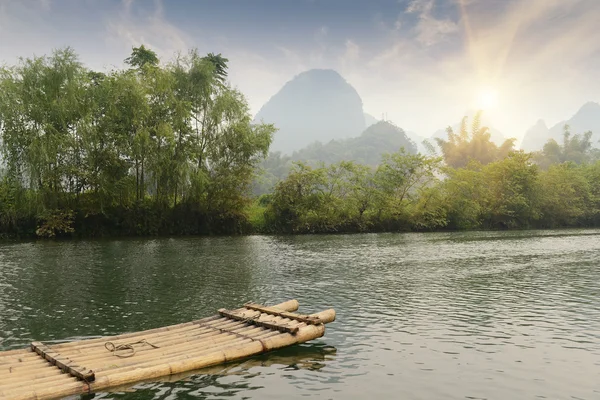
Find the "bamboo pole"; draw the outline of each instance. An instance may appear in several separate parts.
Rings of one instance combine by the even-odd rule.
[[[301,343],[322,336],[325,328],[323,324],[335,320],[335,311],[328,310],[312,315],[310,319],[317,318],[324,323],[311,326],[301,322],[297,334],[280,333],[258,327],[242,327],[232,330],[233,333],[194,335],[198,333],[191,330],[180,339],[173,330],[163,338],[169,343],[159,355],[155,352],[136,353],[136,362],[116,368],[98,371],[96,381],[88,386],[85,382],[77,381],[63,373],[67,380],[63,384],[48,386],[44,381],[51,381],[52,377],[36,381],[44,385],[39,388],[37,383],[26,388],[19,384],[8,387],[0,383],[0,397],[5,396],[16,399],[45,399],[54,398],[100,390],[133,383],[142,380],[181,373],[246,357],[252,355],[297,343]],[[78,342],[87,344],[98,343],[111,339],[116,340],[128,339],[170,329],[157,329]],[[211,344],[198,350],[198,343]],[[287,311],[295,311],[298,303],[294,300],[283,304],[295,302],[295,308]],[[279,316],[277,322],[290,324]],[[193,322],[210,321],[213,317]],[[242,332],[244,336],[235,335],[235,331]],[[68,357],[70,351],[65,351],[65,356]],[[74,345],[64,346],[65,350]],[[106,356],[97,360],[106,360]],[[177,337],[169,339],[173,334]],[[11,351],[11,355],[19,353]]]
[[[60,371],[59,369],[55,368],[46,360],[38,356],[38,362],[30,367],[22,367],[17,364],[11,367],[1,371],[0,378],[0,382],[4,382],[8,378],[23,374],[25,375],[34,373],[47,366],[53,370]]]
[[[233,336],[223,337],[219,337],[210,343],[206,343],[201,347],[196,346],[194,342],[174,348],[159,354],[149,354],[136,360],[126,360],[116,367],[110,368],[99,367],[97,372],[113,373],[119,369],[133,367],[137,368],[144,364],[163,362],[167,359],[174,359],[203,354],[219,349],[226,348],[233,345],[246,342],[259,342],[264,338],[274,336],[279,333],[271,331],[258,331],[247,337],[237,337]]]
[[[96,391],[116,385],[120,382],[124,384],[136,382],[140,379],[134,378],[141,374],[149,379],[157,377],[186,371],[233,360],[291,344],[303,342],[322,335],[324,331],[323,326],[313,328],[318,332],[303,332],[298,335],[283,334],[275,332],[268,333],[274,337],[264,339],[266,344],[265,351],[262,345],[254,345],[252,349],[239,345],[220,350],[213,351],[203,356],[198,356],[184,360],[172,361],[168,364],[152,365],[141,369],[137,366],[114,376],[104,376],[100,374],[95,382],[91,384],[89,389]],[[44,387],[32,393],[21,394],[17,393],[12,394],[11,391],[0,392],[0,395],[14,396],[16,400],[25,399],[51,398],[67,396],[73,394],[84,393],[88,392],[88,386],[79,382],[74,382],[55,387]],[[289,336],[281,340],[268,341],[284,335]],[[196,368],[186,368],[190,365],[200,365]]]
[[[178,360],[183,358],[183,356],[196,356],[199,354],[190,353],[189,349],[176,353],[168,354],[168,357],[160,356],[144,359],[136,357],[134,361],[115,367],[110,366],[108,369],[100,368],[96,369],[97,377],[102,374],[111,375],[117,375],[124,372],[139,368],[142,366],[149,366],[162,363],[166,360]],[[47,386],[56,387],[58,391],[64,385],[64,381],[56,382],[56,376],[46,376],[36,380],[35,384],[46,384]],[[216,343],[200,352],[200,353],[210,353],[216,349],[234,345],[239,345],[243,339],[236,338],[226,343]],[[3,381],[2,388],[3,391],[15,390],[23,385],[23,380],[13,380],[11,381]],[[63,373],[63,376],[70,377],[69,375]],[[268,334],[277,334],[275,331]],[[252,341],[249,338],[244,340]]]
[[[17,354],[5,356],[0,352],[0,369],[4,365],[15,363],[20,363],[31,358],[36,358],[37,356],[36,354],[30,351],[30,349],[22,349],[20,354],[18,356]]]
[[[191,330],[197,329],[199,323],[212,325],[218,323],[225,322],[229,323],[230,319],[214,316],[196,321],[160,328],[139,332],[135,332],[127,334],[67,343],[52,346],[52,350],[65,355],[69,354],[73,347],[79,352],[84,349],[91,348],[96,348],[98,352],[105,351],[104,347],[97,347],[98,343],[128,339],[134,341],[145,339],[149,341],[153,338],[170,336],[176,333],[182,333]],[[272,308],[283,310],[297,310],[299,304],[295,299],[278,304]],[[30,353],[33,357],[26,361],[32,361],[36,358],[34,354]],[[68,353],[64,350],[69,349]],[[152,332],[147,335],[146,332]]]
[[[197,340],[192,339],[185,342],[181,342],[171,346],[167,346],[149,351],[136,353],[133,357],[120,358],[112,354],[100,358],[83,361],[87,364],[92,365],[95,370],[98,371],[102,370],[104,365],[114,365],[119,366],[124,364],[133,362],[135,363],[142,359],[161,357],[174,353],[181,348],[185,348],[191,351],[209,346],[215,343],[219,343],[237,338],[237,336],[221,334],[223,335],[212,336],[208,338],[196,339]]]
[[[106,351],[104,344],[107,341],[117,341],[112,337],[107,337],[105,339],[91,343],[84,342],[79,346],[74,346],[58,348],[56,346],[52,346],[53,350],[61,354],[85,353],[85,350],[89,349],[91,351]],[[184,333],[183,331],[179,330],[172,332],[161,332],[146,336],[142,335],[117,340],[122,340],[137,341],[146,338],[146,337],[155,339],[155,338],[163,336],[170,336],[177,334]],[[18,364],[24,366],[30,364],[40,357],[35,353],[30,351],[29,353],[31,356]],[[198,325],[194,325],[186,328],[186,331],[197,329]]]
[[[54,366],[49,364],[45,367],[38,368],[36,371],[25,373],[20,373],[18,372],[14,374],[5,378],[2,378],[2,388],[5,389],[9,384],[18,382],[22,383],[26,383],[30,384],[33,380],[38,384],[38,381],[43,381],[47,378],[55,379],[61,375],[71,376],[66,374],[62,371]]]
[[[78,349],[71,349],[67,352],[63,352],[61,355],[72,359],[79,365],[83,367],[90,368],[90,362],[94,361],[94,363],[99,359],[105,359],[114,360],[114,355],[110,353],[102,346],[96,345],[97,348],[93,354],[80,352]],[[180,337],[172,338],[166,342],[160,342],[161,347],[166,347],[169,345],[188,342],[197,338],[186,336],[179,338]],[[232,329],[230,324],[237,325],[237,328],[246,329],[250,329],[242,324],[229,321],[229,325],[226,323],[215,323],[214,326],[219,327],[223,327],[233,332],[242,332],[238,329]],[[18,370],[21,371],[28,369],[34,370],[40,367],[39,361],[36,357],[31,363],[21,364],[17,366]],[[149,346],[138,349],[138,354],[140,353],[155,350]],[[331,320],[321,316],[331,311],[328,310],[318,314],[315,314],[315,319],[319,316],[328,322]],[[209,329],[204,335],[208,337],[210,335],[214,336],[218,334],[217,332],[211,333]],[[276,320],[270,319],[277,323],[281,323],[281,318],[277,318]],[[4,374],[0,370],[0,377],[7,374]],[[74,352],[79,353],[76,357]],[[335,314],[333,311],[333,318],[335,318]],[[202,345],[202,343],[198,343],[198,345]],[[198,337],[202,338],[203,336]]]
[[[135,360],[157,359],[162,359],[165,357],[175,356],[182,353],[198,353],[217,346],[223,347],[228,343],[236,340],[257,339],[258,336],[273,333],[273,331],[255,327],[246,327],[224,334],[210,337],[206,340],[193,340],[176,344],[171,346],[144,353],[128,359],[123,359],[122,363],[116,364],[123,364],[140,363]]]
[[[104,343],[97,343],[93,349],[85,351],[76,348],[68,349],[59,353],[64,357],[70,358],[79,365],[87,368],[90,361],[100,358],[114,359],[114,354],[109,352],[104,346]],[[218,323],[211,324],[207,327],[196,326],[197,333],[200,338],[218,335],[222,333],[216,329],[225,329],[236,332],[240,329],[248,328],[248,326],[242,322],[228,320],[224,319]],[[185,341],[189,339],[190,335],[172,337],[172,334],[165,337],[169,340],[155,341],[153,337],[148,337],[148,342],[158,345],[162,348],[175,343]],[[39,356],[26,362],[18,364],[16,367],[21,371],[29,369],[33,370],[39,367]],[[151,346],[139,348],[141,352],[153,350]],[[0,370],[0,379],[3,374]],[[88,345],[87,349],[91,349]],[[192,338],[196,336],[196,335],[190,337]]]
[[[316,318],[306,315],[299,314],[283,311],[278,310],[271,307],[267,307],[252,303],[245,303],[244,308],[251,310],[258,311],[262,313],[283,317],[302,322],[309,324],[317,324],[322,322]]]
[[[166,361],[178,361],[185,357],[196,357],[202,354],[210,353],[221,348],[225,348],[229,346],[240,346],[244,341],[251,342],[250,338],[245,339],[235,338],[226,343],[220,342],[204,349],[198,353],[194,353],[190,354],[189,349],[184,349],[183,351],[167,355],[168,357],[158,355],[149,359],[145,359],[137,358],[129,364],[120,366],[117,368],[111,368],[104,371],[101,369],[97,369],[97,376],[108,375],[118,375],[132,370],[164,363]],[[50,387],[55,387],[58,393],[65,383],[61,381],[58,385],[52,384],[55,380],[55,376],[43,378],[35,383],[38,384],[43,383]],[[12,382],[2,385],[2,389],[5,391],[15,390],[22,386],[22,382]],[[269,332],[257,332],[264,338],[280,334],[277,332],[267,331]],[[64,376],[69,377],[69,375],[64,374]]]
[[[206,326],[198,326],[196,330],[186,332],[186,335],[181,336],[165,335],[161,336],[162,341],[156,340],[151,336],[143,336],[147,341],[160,347],[164,347],[179,342],[187,341],[191,337],[207,337],[217,335],[221,333],[219,330],[223,330],[236,332],[240,329],[244,329],[248,327],[247,323],[240,321],[233,321],[225,318],[223,321],[206,324]],[[109,354],[103,346],[96,345],[92,350],[82,351],[78,348],[71,349],[67,352],[60,353],[63,355],[75,359],[81,365],[85,364],[90,359],[94,359],[98,355],[102,355]],[[296,325],[297,321],[289,321],[285,322],[275,317],[270,317],[268,321],[278,324],[284,323],[288,325],[292,322],[292,326]],[[151,346],[139,347],[141,352],[153,350]]]
[[[155,378],[164,375],[168,375],[181,372],[192,369],[196,369],[221,363],[239,359],[271,350],[314,339],[320,337],[324,334],[324,325],[309,325],[300,329],[296,335],[285,333],[281,333],[271,337],[263,339],[261,343],[255,341],[238,346],[234,346],[216,350],[210,353],[187,359],[176,361],[172,361],[167,364],[163,364],[134,369],[115,376],[99,376],[95,382],[90,385],[94,391],[113,386],[125,384],[145,378]]]
[[[171,331],[181,327],[185,327],[199,323],[209,322],[215,319],[221,318],[219,315],[213,316],[193,321],[169,326],[155,328],[139,332],[134,332],[118,335],[93,339],[89,339],[81,341],[76,341],[51,346],[57,350],[73,346],[83,345],[93,343],[97,343],[107,341],[111,341],[131,338],[131,337],[151,334],[157,332]],[[271,307],[290,312],[295,311],[300,307],[298,301],[294,299],[280,303]]]
[[[166,348],[180,342],[191,340],[208,338],[230,332],[236,332],[242,329],[249,328],[246,324],[234,321],[230,321],[228,324],[219,324],[214,328],[206,327],[208,328],[199,327],[196,332],[189,332],[187,335],[164,338],[160,341],[157,341],[151,338],[148,341],[160,348]],[[81,363],[84,363],[94,359],[108,357],[113,358],[114,354],[108,352],[104,346],[98,346],[93,352],[81,352],[76,349],[65,354],[76,359]],[[136,350],[136,354],[143,353],[149,351],[156,352],[152,346],[143,346]],[[224,332],[219,331],[218,329],[224,329]],[[121,344],[117,342],[116,345]],[[80,354],[76,356],[75,353]]]
[[[176,360],[180,359],[184,356],[196,356],[214,351],[215,349],[229,346],[242,344],[244,341],[251,342],[253,338],[259,337],[264,338],[278,334],[278,333],[260,328],[252,327],[246,327],[245,329],[241,329],[247,337],[240,338],[230,334],[221,335],[227,337],[220,337],[209,346],[205,346],[200,350],[194,351],[196,347],[194,342],[185,347],[180,347],[167,349],[162,353],[156,353],[148,354],[147,357],[140,357],[136,354],[135,358],[128,358],[120,360],[108,359],[106,362],[113,364],[117,362],[123,363],[117,367],[111,367],[105,370],[107,374],[112,374],[141,367],[147,365],[154,365],[158,362],[161,363],[165,361],[165,358]],[[104,372],[104,368],[99,368],[97,363],[94,371],[98,374]],[[14,385],[2,386],[6,391],[19,385]],[[51,383],[54,377],[47,377],[44,381]]]
[[[331,322],[331,321],[335,320],[335,310],[326,310],[326,311],[312,315],[317,318],[321,318],[325,321]],[[293,338],[297,336],[299,339],[298,343],[302,342],[303,337],[300,333],[300,331],[306,330],[307,326],[302,323],[303,326],[300,329],[298,335],[284,334],[278,334],[275,331],[273,337],[280,335],[288,335]],[[314,325],[315,329],[322,330],[324,333],[324,325]],[[161,361],[166,362],[165,356],[157,357]],[[133,367],[137,368],[141,368],[146,365],[142,365],[138,364]],[[259,341],[254,341],[254,343],[260,343],[260,345],[263,345],[264,340]],[[181,354],[173,354],[173,357],[177,358]],[[240,341],[249,341],[246,339],[240,339]],[[269,330],[264,332],[269,335]],[[320,335],[315,337],[322,337],[322,332]],[[185,355],[185,351],[184,351],[182,355]],[[110,371],[111,375],[114,371]],[[202,353],[206,353],[206,349],[205,351]],[[255,338],[257,336],[252,336]],[[196,353],[193,354],[196,356]],[[263,334],[262,332],[259,334]]]

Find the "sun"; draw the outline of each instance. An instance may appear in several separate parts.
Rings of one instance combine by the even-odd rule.
[[[480,90],[477,97],[477,107],[482,110],[489,111],[495,109],[498,105],[498,92],[494,88],[488,87]]]

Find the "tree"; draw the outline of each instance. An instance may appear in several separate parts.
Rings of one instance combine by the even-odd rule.
[[[147,66],[158,66],[159,62],[159,58],[155,52],[147,48],[143,45],[132,48],[132,52],[130,56],[124,60],[127,64],[131,66],[140,70]]]
[[[590,184],[582,172],[582,168],[571,162],[552,165],[545,173],[541,175],[541,184],[543,195],[541,199],[542,221],[545,227],[577,226],[583,224],[586,219],[588,210],[592,209],[593,199]]]
[[[514,148],[514,143],[517,139],[506,139],[500,147],[491,141],[491,136],[488,127],[482,126],[480,120],[482,112],[478,112],[474,118],[470,133],[467,127],[467,117],[464,117],[461,123],[460,132],[455,133],[451,127],[447,128],[448,140],[437,138],[435,139],[442,152],[445,161],[447,165],[455,168],[461,168],[466,166],[470,160],[475,160],[484,165],[489,163],[506,157]]]
[[[227,70],[228,68],[227,64],[229,61],[228,59],[223,57],[220,53],[216,55],[214,53],[210,53],[202,59],[206,61],[213,65],[216,78],[219,82],[224,83],[226,80],[228,74]]]
[[[579,165],[589,162],[592,158],[593,154],[593,150],[591,140],[592,132],[588,131],[582,134],[571,135],[570,126],[564,125],[563,141],[561,145],[553,139],[549,139],[540,152],[535,153],[535,160],[543,169],[547,169],[552,165],[567,162],[572,162]]]
[[[230,87],[226,81],[227,60],[219,54],[200,57],[195,50],[162,68],[154,51],[142,46],[134,48],[126,62],[134,68],[105,74],[85,69],[71,49],[58,50],[50,56],[23,60],[16,66],[0,69],[0,131],[6,178],[0,194],[0,221],[13,226],[23,213],[15,212],[20,206],[39,222],[38,235],[69,234],[72,226],[86,226],[81,221],[94,219],[98,222],[130,227],[135,232],[157,233],[162,229],[181,229],[168,219],[170,215],[196,216],[185,220],[202,220],[191,230],[217,228],[231,233],[245,223],[245,205],[249,202],[249,186],[256,167],[266,156],[275,129],[272,125],[252,124],[249,107],[242,93]]]
[[[377,169],[374,179],[379,190],[377,197],[377,218],[382,220],[390,218],[404,224],[408,223],[409,208],[417,199],[420,191],[434,184],[437,179],[436,175],[441,159],[437,158],[429,158],[420,154],[408,154],[402,149],[395,153],[383,155],[381,163]]]
[[[79,193],[83,190],[82,155],[80,146],[82,138],[80,130],[90,112],[89,105],[85,100],[85,87],[88,83],[88,75],[71,48],[56,51],[49,57],[35,57],[31,59],[21,59],[19,65],[3,71],[1,84],[0,115],[2,122],[2,148],[9,174],[26,187],[37,190],[41,195],[42,207],[56,207],[61,193],[68,191]]]
[[[488,197],[488,187],[484,176],[481,171],[481,164],[476,161],[471,161],[466,167],[457,169],[451,168],[446,170],[447,177],[442,184],[442,190],[444,194],[444,202],[447,212],[448,226],[453,229],[475,229],[481,227],[483,220],[484,209],[486,201]]]
[[[513,152],[506,158],[484,166],[482,172],[487,188],[487,198],[484,204],[483,211],[484,222],[487,227],[498,228],[518,228],[529,227],[540,217],[539,198],[538,166],[532,163],[530,153],[518,152]]]

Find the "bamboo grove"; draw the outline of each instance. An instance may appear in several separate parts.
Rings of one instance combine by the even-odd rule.
[[[264,173],[265,162],[276,126],[253,123],[245,96],[227,83],[227,59],[215,54],[200,55],[194,50],[163,65],[155,53],[141,45],[125,60],[128,68],[102,73],[85,68],[71,48],[57,50],[49,56],[22,59],[14,66],[0,69],[0,139],[1,143],[0,226],[1,236],[107,236],[263,233],[295,233],[540,228],[600,225],[600,157],[590,141],[591,133],[571,135],[567,128],[563,142],[549,141],[539,153],[516,152],[513,139],[497,147],[490,139],[489,130],[473,120],[470,133],[465,119],[459,132],[448,131],[448,140],[436,140],[440,153],[429,143],[430,155],[411,153],[403,149],[384,155],[375,166],[348,161],[319,165],[295,163],[284,177],[267,194],[253,195],[251,189]]]
[[[272,125],[252,125],[247,103],[242,94],[227,84],[227,59],[213,54],[201,57],[195,50],[162,67],[155,53],[142,46],[134,49],[126,62],[130,68],[104,74],[86,69],[71,48],[56,51],[50,56],[21,59],[17,66],[0,70],[0,121],[3,162],[3,178],[0,193],[0,225],[5,234],[29,234],[35,230],[40,237],[74,233],[81,235],[137,235],[225,233],[242,231],[245,222],[246,190],[251,181],[255,165],[267,154],[274,130]]]

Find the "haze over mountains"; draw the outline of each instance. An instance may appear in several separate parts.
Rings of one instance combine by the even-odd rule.
[[[255,118],[256,122],[274,123],[279,130],[275,135],[271,150],[289,154],[316,141],[326,142],[333,139],[340,139],[359,136],[366,128],[362,100],[357,91],[334,70],[315,69],[301,73],[288,82],[260,109]]]
[[[447,138],[445,126],[429,136],[399,129],[393,129],[380,124],[381,120],[364,112],[362,100],[358,93],[338,72],[328,69],[312,69],[304,72],[296,76],[288,82],[260,109],[255,118],[255,122],[274,123],[279,130],[275,135],[271,151],[289,155],[296,159],[310,155],[312,159],[319,152],[319,159],[324,159],[326,152],[333,152],[329,158],[338,159],[340,147],[354,147],[359,144],[368,146],[368,140],[377,140],[379,144],[389,141],[390,145],[409,143],[407,150],[425,152],[422,142],[426,138],[431,144],[435,144],[435,138]],[[595,147],[599,147],[600,131],[600,105],[589,101],[573,117],[548,128],[545,122],[541,120],[527,131],[520,147],[527,151],[540,150],[549,139],[562,140],[565,124],[569,125],[572,134],[582,133],[589,130],[593,131],[592,142]],[[500,145],[504,140],[517,135],[506,135],[495,128],[484,112],[482,116],[482,124],[489,127],[492,141]],[[470,125],[476,110],[469,110],[465,114]],[[379,129],[371,130],[367,135],[360,136],[366,128],[379,125]],[[456,132],[460,129],[460,120],[451,125]],[[391,153],[400,148],[388,148]],[[401,135],[396,139],[390,139],[395,134]],[[355,137],[355,141],[343,141]]]
[[[599,147],[600,133],[600,104],[593,102],[588,102],[581,107],[575,115],[566,121],[562,121],[549,128],[548,128],[544,120],[540,120],[526,132],[520,148],[526,151],[533,151],[541,149],[549,139],[553,139],[562,144],[562,142],[565,124],[569,126],[571,134],[582,134],[587,131],[592,131],[593,135],[591,140],[594,147]]]

